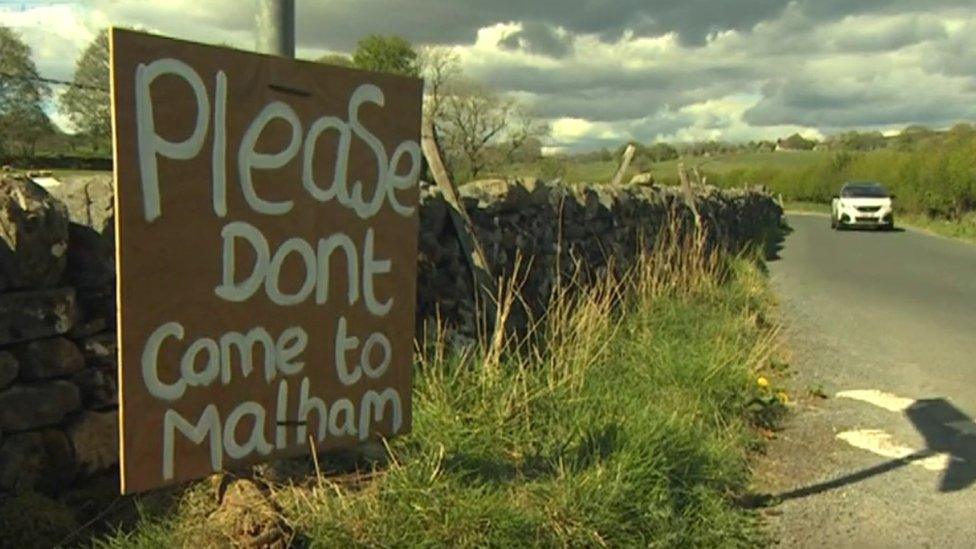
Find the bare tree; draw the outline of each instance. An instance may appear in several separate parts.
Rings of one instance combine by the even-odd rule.
[[[548,135],[550,130],[549,125],[532,116],[530,112],[516,103],[506,135],[506,139],[503,148],[506,163],[514,161],[516,154],[524,152],[538,142],[539,152],[541,156],[541,138]]]
[[[436,121],[440,115],[442,99],[446,89],[452,81],[460,77],[461,71],[459,57],[454,48],[445,46],[426,46],[419,49],[417,60],[420,76],[425,80],[425,94],[424,115]]]
[[[512,161],[514,154],[533,138],[547,134],[548,128],[534,119],[514,99],[504,96],[468,80],[454,79],[445,86],[437,99],[435,126],[454,173],[461,173],[473,180],[490,164],[492,157],[507,162]]]

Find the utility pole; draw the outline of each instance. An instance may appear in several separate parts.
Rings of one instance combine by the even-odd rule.
[[[295,0],[256,0],[258,6],[256,18],[256,31],[257,35],[256,48],[259,52],[286,57],[295,58]]]

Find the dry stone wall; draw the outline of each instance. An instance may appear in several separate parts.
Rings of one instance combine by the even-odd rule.
[[[521,282],[520,298],[531,308],[524,313],[537,314],[543,309],[557,280],[590,281],[605,274],[610,266],[623,271],[652,246],[663,224],[674,222],[688,231],[694,226],[694,217],[680,188],[649,185],[576,185],[548,184],[534,177],[515,180],[487,180],[464,185],[458,190],[496,277],[512,274],[518,260],[522,271],[516,276]],[[437,317],[467,335],[477,332],[474,284],[450,218],[448,204],[437,188],[428,188],[421,194],[418,285],[418,326]],[[760,188],[725,190],[706,188],[696,190],[696,204],[711,245],[737,250],[759,240],[781,222],[782,209],[774,199]]]
[[[80,478],[113,470],[117,465],[117,368],[115,326],[113,199],[110,177],[80,178],[46,189],[29,180],[6,177],[0,181],[0,495],[21,490],[62,491]],[[461,197],[496,276],[511,272],[519,255],[527,268],[522,293],[530,308],[542,309],[558,276],[580,275],[584,279],[602,275],[610,265],[627,266],[652,239],[671,211],[688,227],[693,219],[678,190],[648,186],[623,187],[551,185],[536,179],[482,181],[461,187]],[[448,203],[437,189],[422,185],[420,213],[421,227],[418,263],[418,335],[436,318],[459,334],[471,336],[477,333],[473,277],[452,223]],[[780,222],[781,210],[770,196],[758,190],[720,191],[703,190],[697,205],[718,246],[740,247],[756,240]]]
[[[97,178],[47,190],[29,180],[6,178],[0,181],[0,493],[32,488],[53,493],[67,487],[79,476],[110,468],[117,463],[117,405],[111,229],[112,181]]]

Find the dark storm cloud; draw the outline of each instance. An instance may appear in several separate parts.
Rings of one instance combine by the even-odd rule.
[[[335,0],[320,4],[301,4],[300,31],[303,42],[335,49],[351,49],[364,31],[400,34],[414,42],[471,45],[479,29],[500,23],[518,23],[522,29],[501,39],[499,49],[547,56],[555,62],[541,65],[501,58],[468,66],[468,74],[503,91],[516,92],[530,100],[537,114],[550,119],[574,118],[607,123],[638,138],[671,134],[692,126],[699,130],[722,130],[733,123],[726,111],[696,110],[694,116],[680,109],[735,94],[757,94],[758,102],[745,112],[742,122],[757,128],[795,126],[827,128],[925,123],[935,125],[975,116],[972,89],[976,82],[973,32],[949,36],[945,22],[950,15],[973,22],[973,0],[630,0],[605,1],[601,0],[413,0],[407,8],[393,0]],[[600,53],[584,47],[581,36],[597,37],[603,44],[625,43],[623,37],[659,37],[672,32],[678,43],[657,53],[633,53],[626,48]],[[864,58],[888,58],[883,70],[895,73],[917,70],[919,56],[891,56],[904,48],[927,48],[925,72],[917,71],[917,80],[892,81],[882,72],[864,69]],[[947,74],[973,78],[969,86],[945,79]],[[615,59],[606,55],[646,55],[650,58]]]
[[[473,64],[468,74],[502,91],[517,92],[533,97],[536,111],[540,116],[621,122],[731,94],[753,92],[766,85],[760,102],[747,113],[749,124],[811,124],[818,126],[841,121],[875,121],[889,114],[900,119],[961,109],[951,105],[913,106],[910,92],[890,97],[891,105],[880,107],[854,92],[841,93],[803,84],[809,60],[818,56],[884,53],[932,40],[953,54],[933,52],[925,66],[933,74],[976,75],[972,40],[956,37],[949,41],[941,20],[924,16],[945,9],[972,8],[971,0],[762,0],[723,1],[709,0],[532,0],[334,0],[319,2],[298,0],[298,36],[301,47],[350,51],[364,34],[399,34],[416,43],[471,45],[479,29],[500,23],[519,23],[520,29],[502,38],[497,46],[506,51],[544,55],[559,63],[543,67],[507,61]],[[618,42],[627,30],[637,37],[675,33],[683,53],[642,68],[626,68],[612,59],[594,63],[576,38],[583,35],[596,36],[605,44]],[[219,0],[217,6],[203,10],[197,20],[240,34],[253,28],[253,5]],[[708,37],[727,30],[737,31],[732,39],[708,42]],[[145,11],[153,9],[145,3],[129,3],[128,11]]]
[[[597,122],[623,122],[643,117],[663,109],[676,109],[723,95],[725,88],[715,86],[694,89],[666,91],[662,90],[654,90],[599,88],[578,92],[540,94],[531,100],[532,112],[538,116],[549,118],[580,118]]]
[[[626,70],[617,65],[570,65],[556,69],[524,65],[508,66],[495,65],[479,68],[474,76],[499,89],[537,93],[561,92],[571,94],[579,90],[599,88],[629,91],[640,91],[652,94],[669,93],[701,87],[737,84],[748,82],[764,74],[762,68],[743,65],[674,63],[641,70]]]
[[[544,23],[530,22],[522,25],[522,29],[509,35],[499,42],[499,46],[509,50],[515,50],[522,49],[530,53],[539,54],[555,58],[562,58],[571,52],[573,40],[571,35],[561,35],[552,27]]]
[[[576,118],[586,123],[562,124],[562,139],[577,139],[577,148],[610,143],[624,135],[644,140],[657,136],[710,137],[725,135],[769,138],[787,130],[895,126],[911,123],[941,125],[976,115],[976,6],[970,0],[306,0],[297,0],[297,38],[301,55],[312,57],[327,51],[351,52],[362,37],[371,34],[397,34],[416,44],[458,45],[466,76],[526,101],[538,115],[553,121]],[[91,0],[76,12],[99,12],[100,21],[139,26],[173,36],[249,48],[254,43],[254,0],[171,0],[163,3],[140,0]],[[75,58],[61,52],[68,48],[46,48],[43,70],[60,76],[69,73]]]
[[[895,86],[866,86],[856,89],[841,90],[830,86],[829,82],[813,81],[800,78],[780,85],[768,87],[759,103],[744,113],[744,121],[757,127],[781,124],[793,124],[819,128],[834,128],[880,126],[902,126],[912,124],[947,125],[956,121],[976,118],[976,102],[964,100],[951,92],[939,93],[932,90],[918,89],[907,89]]]
[[[371,33],[398,34],[418,43],[460,44],[473,42],[477,29],[500,22],[518,21],[531,25],[537,30],[561,27],[573,34],[596,34],[606,41],[615,41],[628,29],[642,36],[676,32],[684,44],[700,46],[712,32],[730,30],[747,31],[758,23],[777,19],[791,2],[810,18],[811,24],[839,19],[848,15],[917,12],[946,8],[972,8],[972,0],[749,0],[735,2],[710,0],[619,0],[612,2],[597,0],[410,0],[330,0],[326,2],[298,2],[298,25],[300,42],[309,46],[350,51],[363,35]],[[249,29],[253,22],[250,3],[239,3],[237,8],[231,8],[218,16],[224,17],[224,25]]]
[[[926,68],[933,73],[941,73],[970,78],[970,91],[976,91],[972,86],[976,86],[976,17],[967,23],[952,37],[934,47],[926,59]]]
[[[835,38],[832,44],[834,50],[842,52],[877,52],[892,51],[928,40],[944,39],[948,36],[944,27],[935,21],[914,18],[898,20],[888,25],[884,25],[856,32],[845,33]]]
[[[331,0],[327,1],[297,0],[298,41],[305,47],[350,51],[366,34],[397,34],[417,43],[446,44],[464,44],[473,42],[479,28],[502,22],[522,22],[524,38],[541,52],[559,55],[565,53],[569,43],[553,31],[558,26],[572,34],[595,34],[608,43],[617,40],[629,29],[640,37],[675,32],[685,45],[701,45],[710,33],[729,30],[748,31],[758,23],[778,19],[790,4],[806,15],[807,31],[818,23],[839,19],[849,15],[882,14],[913,12],[923,13],[946,8],[972,8],[972,0],[751,0],[569,0]],[[227,31],[249,33],[254,29],[254,2],[238,0],[208,0],[179,19],[165,22],[160,28],[178,28],[179,24],[208,25]],[[116,19],[151,23],[167,8],[152,2],[121,2],[113,0],[93,0],[92,5],[111,12]]]
[[[707,0],[686,0],[682,2],[659,0],[620,0],[613,2],[594,0],[573,1],[555,0],[499,0],[487,2],[482,0],[415,0],[408,3],[397,0],[373,0],[369,1],[340,0],[318,3],[299,3],[299,28],[301,39],[317,46],[338,49],[351,49],[365,31],[398,34],[419,43],[471,43],[478,29],[498,22],[519,21],[539,29],[561,27],[574,34],[584,33],[597,35],[606,41],[615,41],[628,29],[640,35],[655,35],[675,31],[688,43],[701,43],[710,32],[731,29],[747,29],[759,21],[776,17],[788,0],[752,0],[736,3]]]
[[[867,14],[884,15],[907,13],[923,13],[943,9],[961,8],[972,9],[973,5],[972,0],[804,0],[798,3],[802,6],[804,12],[814,19],[820,21],[836,19],[848,15],[863,15]]]
[[[536,25],[560,26],[572,33],[594,34],[608,42],[618,40],[628,29],[641,36],[657,35],[676,31],[685,43],[701,44],[710,32],[732,29],[744,30],[763,20],[776,17],[788,2],[784,0],[753,0],[735,3],[709,0],[688,0],[681,2],[657,0],[621,0],[614,2],[589,1],[535,0],[530,2],[506,0],[487,2],[475,0],[453,2],[446,10],[443,2],[436,0],[422,0],[419,4],[427,6],[418,10],[431,15],[431,22],[442,20],[446,28],[430,29],[423,27],[412,29],[419,41],[441,41],[450,36],[457,42],[471,41],[478,28],[501,21],[520,21]]]
[[[748,88],[764,73],[756,68],[747,66],[709,66],[696,68],[685,65],[662,66],[653,70],[625,71],[616,66],[591,66],[556,70],[522,65],[514,66],[491,65],[473,74],[477,79],[489,82],[498,89],[526,93],[537,97],[533,105],[536,115],[552,118],[564,117],[583,118],[595,121],[619,121],[643,117],[664,107],[678,108],[727,94],[730,90]]]

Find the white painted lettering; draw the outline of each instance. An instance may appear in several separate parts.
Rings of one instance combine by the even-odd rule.
[[[355,424],[355,410],[351,401],[347,398],[338,398],[332,405],[329,415],[329,434],[334,437],[352,436],[356,436],[357,432]],[[340,411],[342,413],[343,423],[339,423]]]
[[[390,341],[383,333],[377,332],[373,332],[366,340],[361,351],[360,366],[367,376],[373,379],[378,379],[385,373],[389,366],[392,358],[392,350]],[[371,363],[372,351],[375,346],[378,346],[382,355],[379,365],[374,368]]]
[[[197,445],[202,444],[209,436],[209,443],[211,466],[212,471],[217,471],[222,468],[223,452],[221,441],[221,430],[219,414],[216,405],[211,404],[206,407],[196,425],[190,423],[174,410],[170,409],[164,413],[163,440],[163,458],[162,475],[164,480],[171,480],[174,476],[175,432],[177,429],[192,442]]]
[[[247,223],[238,221],[227,224],[222,230],[223,244],[223,259],[222,280],[221,285],[215,288],[215,294],[222,299],[233,302],[243,302],[253,295],[261,285],[267,271],[270,260],[270,253],[267,242],[262,234],[253,226]],[[236,259],[235,252],[235,240],[241,237],[250,244],[256,255],[255,265],[249,277],[239,284],[235,280]]]
[[[212,151],[212,200],[214,213],[219,217],[225,217],[227,213],[226,192],[226,112],[227,78],[224,71],[217,71],[215,85],[214,128]]]
[[[294,203],[289,200],[278,202],[267,201],[258,196],[253,186],[252,169],[275,169],[284,166],[295,156],[301,146],[301,124],[293,108],[280,101],[275,101],[267,105],[252,122],[243,136],[238,153],[238,166],[241,189],[250,207],[256,212],[268,215],[281,215],[290,211]],[[281,151],[272,154],[258,153],[255,149],[258,140],[267,125],[274,119],[282,119],[290,125],[292,132],[291,139],[287,147]]]
[[[233,459],[240,459],[246,457],[255,451],[262,455],[269,455],[274,448],[265,438],[264,432],[266,417],[264,408],[256,402],[248,401],[241,404],[232,411],[227,418],[223,431],[223,444],[225,453]],[[245,416],[253,416],[253,425],[249,438],[243,443],[238,443],[236,439],[237,426]]]
[[[320,398],[309,395],[310,389],[310,380],[306,377],[301,382],[298,413],[298,420],[299,424],[296,430],[296,443],[301,444],[307,443],[307,426],[309,425],[311,412],[317,412],[318,416],[317,425],[316,442],[322,442],[325,438],[328,425],[328,409],[324,401]]]
[[[346,360],[346,355],[349,350],[354,350],[359,344],[359,339],[354,336],[347,336],[347,322],[345,317],[340,317],[338,321],[334,345],[334,353],[335,367],[340,381],[343,385],[348,386],[355,384],[360,378],[362,374],[361,368],[358,365],[354,367],[353,371],[349,371]]]
[[[247,378],[253,370],[254,348],[257,344],[261,346],[264,360],[264,375],[266,382],[270,383],[274,379],[276,372],[276,345],[268,331],[262,327],[253,327],[246,335],[239,332],[228,332],[220,337],[221,375],[221,380],[224,385],[230,384],[232,378],[231,361],[233,348],[237,348],[240,358],[241,370],[243,377]]]
[[[158,365],[158,356],[163,340],[168,337],[173,337],[180,340],[184,337],[184,328],[179,322],[169,322],[160,326],[149,336],[144,347],[141,359],[141,367],[144,384],[151,395],[162,400],[171,401],[178,400],[183,394],[186,388],[186,383],[182,378],[172,384],[165,383],[159,378]]]
[[[346,280],[347,286],[347,300],[350,305],[354,304],[359,298],[359,269],[358,254],[354,243],[345,233],[336,233],[318,241],[318,283],[316,291],[316,304],[324,304],[328,301],[331,285],[331,260],[334,250],[341,248],[345,255],[347,274]]]
[[[268,296],[274,303],[285,306],[294,305],[304,301],[311,293],[315,289],[317,264],[315,252],[306,240],[297,237],[288,239],[275,253],[270,263],[269,271],[265,279],[265,289]],[[304,277],[298,291],[290,295],[285,294],[280,287],[281,269],[285,260],[291,252],[297,252],[304,264]]]
[[[378,260],[374,259],[374,229],[369,228],[366,234],[363,255],[363,265],[362,269],[363,283],[363,295],[368,311],[375,316],[386,316],[394,305],[392,297],[381,303],[376,298],[374,290],[374,277],[378,274],[385,274],[391,272],[391,261],[387,259]]]
[[[304,329],[298,326],[294,326],[288,328],[283,331],[275,343],[276,359],[278,369],[284,376],[294,375],[300,373],[304,367],[304,362],[291,362],[295,359],[298,358],[305,349],[308,342],[308,334]]]
[[[192,343],[184,353],[180,363],[181,376],[186,381],[188,386],[192,387],[209,385],[220,374],[220,365],[219,361],[220,351],[216,342],[209,338],[200,338]],[[201,371],[196,371],[197,356],[205,351],[205,368]]]
[[[369,429],[374,421],[383,421],[387,404],[391,404],[391,420],[393,433],[398,432],[402,425],[402,407],[399,394],[394,388],[388,388],[380,393],[370,390],[366,391],[361,402],[359,421],[359,440],[367,440],[369,436]]]
[[[187,64],[171,57],[154,61],[148,65],[139,64],[136,70],[135,81],[135,90],[137,142],[143,199],[144,215],[147,222],[151,222],[161,215],[161,205],[158,176],[157,155],[176,160],[187,160],[197,155],[202,148],[207,131],[210,105],[205,86],[197,72]],[[156,132],[151,91],[151,85],[156,78],[166,74],[174,75],[183,79],[192,89],[196,102],[196,122],[190,136],[182,142],[172,142],[162,137]]]

